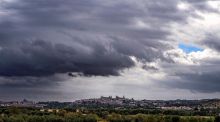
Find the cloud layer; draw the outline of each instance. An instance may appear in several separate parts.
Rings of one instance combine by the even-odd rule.
[[[167,28],[171,22],[181,22],[185,20],[185,17],[180,14],[182,13],[170,13],[173,11],[178,11],[173,1],[169,1],[169,4],[162,5],[161,3],[153,2],[143,2],[145,6],[138,2],[125,1],[115,2],[103,2],[96,0],[88,2],[78,1],[80,0],[73,1],[47,0],[49,1],[40,0],[35,2],[28,0],[17,0],[10,2],[3,2],[1,9],[3,12],[2,18],[4,18],[0,23],[0,27],[1,49],[0,56],[3,57],[0,64],[0,76],[43,76],[52,75],[56,73],[75,72],[81,72],[87,75],[118,75],[118,70],[125,68],[128,68],[134,65],[132,61],[129,57],[134,56],[146,61],[152,61],[163,56],[160,53],[169,47],[165,42],[167,37],[170,33]]]
[[[126,70],[132,70],[137,66],[147,74],[155,75],[154,79],[146,75],[146,80],[138,79],[139,75],[134,76],[138,80],[145,82],[151,81],[171,88],[188,89],[192,91],[209,93],[218,92],[220,87],[219,76],[220,70],[217,68],[220,64],[219,52],[220,48],[218,28],[218,22],[211,21],[210,18],[219,19],[219,8],[215,6],[219,2],[213,1],[187,0],[165,0],[167,1],[139,0],[135,1],[131,0],[106,1],[100,0],[92,0],[88,1],[82,0],[69,0],[65,1],[59,0],[0,0],[0,80],[0,87],[5,88],[34,87],[41,88],[44,84],[50,85],[66,81],[73,77],[64,77],[59,74],[67,74],[83,78],[90,76],[95,79],[100,76],[112,78],[112,76],[122,77],[127,75]],[[199,52],[185,53],[178,48],[178,44],[183,42],[196,45],[204,49]],[[129,83],[122,85],[130,87]],[[141,76],[146,74],[140,73]],[[209,53],[213,54],[211,57]]]

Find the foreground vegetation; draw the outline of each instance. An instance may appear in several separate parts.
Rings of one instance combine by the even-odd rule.
[[[100,113],[90,112],[84,112],[76,111],[78,112],[67,110],[60,110],[62,109],[56,110],[44,110],[29,108],[1,108],[0,111],[0,122],[220,122],[220,117],[216,116],[217,117],[211,116],[182,116],[172,115],[154,114],[156,115],[148,114],[137,114],[133,115],[123,114],[110,113],[106,111],[101,112],[101,115]]]

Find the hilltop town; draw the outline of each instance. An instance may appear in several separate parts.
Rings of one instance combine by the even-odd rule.
[[[113,97],[111,96],[107,97],[101,96],[100,98],[96,98],[76,100],[72,102],[61,102],[57,101],[39,102],[30,101],[25,99],[21,101],[0,102],[0,122],[14,122],[19,120],[19,122],[36,122],[40,121],[45,122],[159,122],[157,121],[164,122],[220,122],[220,100],[218,99],[189,100],[136,100],[132,98],[120,97],[119,96]]]
[[[218,109],[220,106],[220,99],[212,99],[192,100],[142,100],[136,100],[132,98],[120,97],[119,96],[113,97],[111,96],[107,97],[101,96],[100,98],[96,98],[86,99],[76,100],[72,102],[60,102],[56,101],[42,102],[35,102],[24,99],[23,101],[15,101],[5,102],[1,101],[0,104],[1,107],[8,107],[12,106],[19,107],[24,107],[45,108],[77,108],[81,107],[90,108],[97,108],[95,107],[104,108],[118,108],[116,109],[125,108],[135,108],[150,109],[154,109],[175,110],[184,110],[205,109]]]

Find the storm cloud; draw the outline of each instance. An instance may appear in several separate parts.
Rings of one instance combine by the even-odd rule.
[[[128,71],[134,70],[132,76],[141,82],[147,82],[152,80],[169,88],[176,88],[208,93],[219,92],[220,83],[219,82],[219,71],[220,59],[217,57],[220,50],[219,38],[214,33],[210,35],[205,32],[202,39],[197,38],[197,32],[203,31],[203,26],[209,26],[209,22],[199,25],[195,24],[208,20],[205,16],[219,14],[219,10],[208,1],[194,0],[164,0],[122,0],[114,1],[92,0],[34,0],[0,0],[0,87],[4,92],[8,88],[32,88],[41,89],[43,85],[53,86],[75,78],[91,78],[94,83],[96,78],[111,79],[126,77]],[[189,54],[184,53],[177,45],[184,40],[189,40],[188,43],[192,43],[205,49],[200,52],[193,52]],[[140,75],[153,75],[142,79],[138,79],[137,71],[141,71]],[[215,53],[215,56],[209,57],[208,50]],[[127,83],[122,85],[131,87],[136,85]],[[194,32],[193,32],[196,27],[201,27]],[[193,37],[199,40],[190,40]]]
[[[122,0],[118,2],[102,2],[98,0],[86,1],[76,0],[72,1],[50,0],[40,0],[36,1],[26,0],[16,0],[11,2],[3,1],[1,7],[2,12],[0,26],[0,44],[1,48],[0,53],[1,60],[0,65],[0,76],[45,76],[52,75],[56,73],[81,72],[86,75],[119,75],[118,71],[122,69],[134,66],[134,62],[130,58],[130,56],[138,57],[140,60],[151,61],[162,57],[161,52],[171,47],[166,43],[167,37],[170,33],[168,29],[169,23],[184,22],[187,15],[180,11],[176,6],[177,2],[170,0],[165,3],[149,1],[134,2],[130,1],[127,2]]]

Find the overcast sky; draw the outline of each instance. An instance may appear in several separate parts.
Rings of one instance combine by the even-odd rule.
[[[220,1],[216,0],[0,0],[0,100],[20,100],[24,98],[40,101],[54,100],[65,101],[72,101],[77,99],[98,97],[103,96],[115,95],[138,99],[189,99],[220,98]]]

